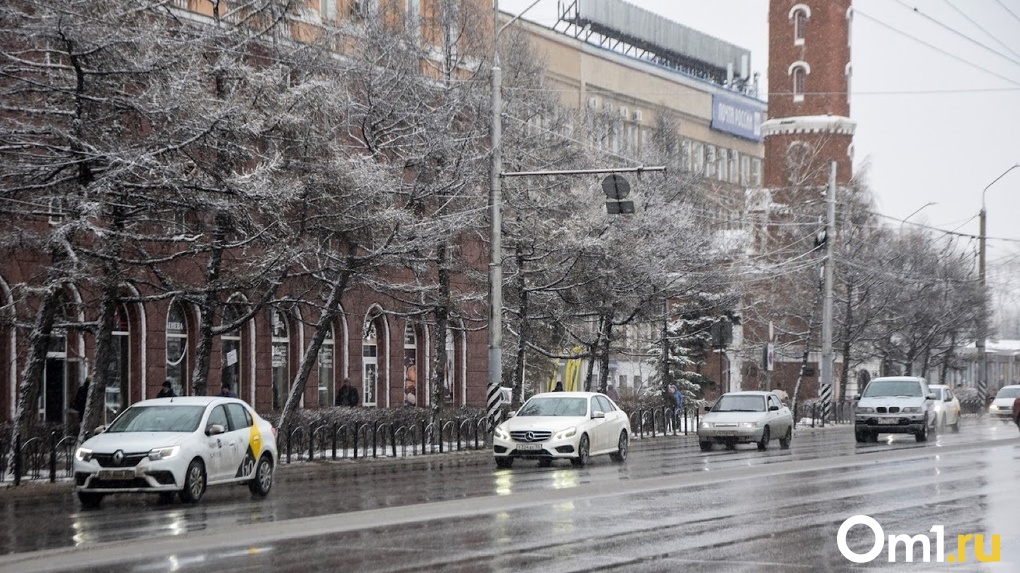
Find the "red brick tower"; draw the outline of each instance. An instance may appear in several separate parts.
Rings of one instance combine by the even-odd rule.
[[[830,161],[837,161],[837,185],[846,185],[852,177],[852,140],[855,124],[849,117],[849,92],[851,84],[850,45],[851,0],[770,0],[769,23],[768,119],[762,126],[765,143],[764,186],[772,190],[774,200],[783,203],[796,203],[797,188],[824,186],[828,181]],[[790,197],[784,190],[794,191]]]

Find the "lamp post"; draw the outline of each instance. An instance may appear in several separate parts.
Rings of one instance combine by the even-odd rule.
[[[491,142],[491,164],[489,202],[490,218],[490,251],[488,275],[489,287],[488,364],[486,401],[490,432],[492,431],[501,400],[502,344],[502,271],[501,226],[502,128],[502,99],[501,95],[502,77],[498,53],[498,41],[501,34],[505,29],[537,4],[541,0],[536,0],[500,28],[499,21],[499,0],[493,0],[493,57],[491,105],[492,109]]]
[[[979,361],[978,384],[978,390],[979,398],[982,408],[986,405],[988,384],[987,373],[987,363],[986,342],[988,325],[985,289],[986,285],[986,218],[985,195],[988,189],[1012,171],[1020,167],[1020,163],[1012,166],[998,176],[983,189],[981,207],[979,215],[979,283],[981,291],[981,311],[979,318],[976,346]]]
[[[933,205],[937,205],[937,202],[929,202],[916,210],[908,216],[902,220],[900,228],[901,233],[906,222],[911,218],[919,213],[926,208]]]

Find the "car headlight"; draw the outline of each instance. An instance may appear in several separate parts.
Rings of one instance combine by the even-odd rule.
[[[494,436],[499,439],[506,440],[510,438],[509,434],[507,433],[503,427],[497,426],[494,431]]]
[[[76,450],[75,455],[76,459],[83,462],[87,462],[91,460],[93,452],[91,449],[83,448],[80,447]]]
[[[743,422],[738,425],[742,428],[753,428],[757,427],[758,423],[756,422]]]
[[[703,428],[711,428],[713,427],[713,423],[709,422],[704,422],[704,421],[700,423],[700,427]]]
[[[180,452],[180,446],[170,446],[172,447],[159,448],[151,450],[148,455],[149,460],[154,461],[173,458],[175,456]]]
[[[561,431],[556,434],[553,439],[558,440],[565,439],[574,436],[576,433],[576,427],[571,427],[571,428]]]
[[[858,407],[856,410],[857,413],[862,414],[874,414],[875,412],[875,408],[873,407]]]
[[[997,405],[993,404],[989,406],[989,411],[998,411],[999,409],[999,407]]]
[[[919,407],[906,407],[902,408],[902,413],[919,413],[921,412],[921,408]]]

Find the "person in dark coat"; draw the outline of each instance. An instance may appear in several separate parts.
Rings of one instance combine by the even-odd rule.
[[[358,392],[355,388],[350,385],[349,379],[345,379],[343,384],[338,394],[336,404],[338,406],[343,406],[354,407],[359,405],[360,399]]]
[[[161,389],[157,395],[157,398],[168,398],[177,397],[177,395],[173,389],[170,380],[165,380],[162,385]]]
[[[225,383],[221,387],[221,396],[224,397],[237,398],[237,394],[233,392],[230,385]]]

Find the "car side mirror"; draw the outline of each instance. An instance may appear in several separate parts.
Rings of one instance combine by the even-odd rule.
[[[853,399],[857,401],[859,401],[861,399],[861,395],[859,394],[855,394]]]
[[[206,434],[210,436],[215,435],[221,434],[225,432],[224,426],[219,424],[212,424],[207,427]]]
[[[937,400],[938,398],[938,396],[934,393],[930,393],[927,395],[927,399],[930,400]]]
[[[769,407],[769,411],[778,411],[780,408],[778,406],[772,405]]]
[[[706,405],[704,408],[706,412],[707,412],[711,411],[712,407]]]
[[[604,418],[605,418],[605,413],[602,411],[595,410],[597,411],[593,411],[592,416],[593,419]]]
[[[507,418],[511,418],[515,416],[516,416],[516,411],[509,411],[507,414]]]
[[[102,433],[106,430],[107,426],[105,425],[100,425],[95,428],[94,433],[93,435],[97,435]]]

